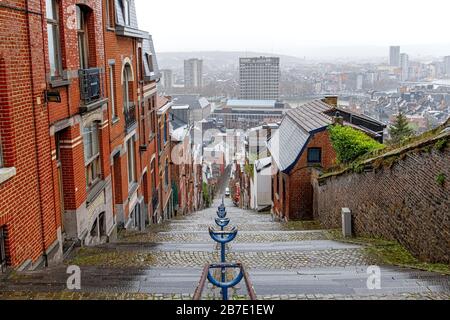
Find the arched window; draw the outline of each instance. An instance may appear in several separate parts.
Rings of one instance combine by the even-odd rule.
[[[99,141],[99,137],[98,122],[93,122],[88,125],[84,127],[83,132],[84,154],[86,171],[86,186],[88,190],[100,180],[101,172],[100,154]]]
[[[133,81],[131,66],[127,63],[124,68],[123,73],[123,100],[125,111],[126,109],[127,111],[130,106],[132,100],[132,87],[129,83]]]

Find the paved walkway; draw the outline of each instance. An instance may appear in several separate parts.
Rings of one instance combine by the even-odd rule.
[[[0,282],[0,299],[191,299],[200,277],[202,268],[205,264],[219,261],[218,251],[207,233],[207,227],[214,224],[215,208],[220,204],[216,201],[213,208],[167,222],[159,226],[154,226],[144,233],[130,232],[122,234],[119,242],[98,247],[80,249],[67,263],[41,271],[13,274]],[[228,215],[231,219],[231,224],[239,227],[239,233],[235,241],[229,246],[228,261],[242,261],[247,268],[259,299],[450,299],[450,277],[433,273],[390,266],[381,266],[381,290],[371,290],[367,288],[367,267],[376,263],[361,246],[332,241],[329,232],[321,230],[289,230],[285,224],[272,221],[271,216],[238,209],[227,199]],[[81,266],[81,292],[71,292],[66,289],[67,274],[66,269],[68,264]],[[205,291],[205,298],[218,297],[218,291],[208,287]],[[237,298],[245,298],[245,287],[239,286],[234,292]]]

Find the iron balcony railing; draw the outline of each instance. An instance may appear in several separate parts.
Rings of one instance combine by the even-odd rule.
[[[126,130],[128,130],[136,125],[137,121],[136,114],[136,106],[134,103],[130,102],[129,101],[128,106],[124,106],[124,114],[125,118]]]
[[[83,101],[84,105],[88,105],[95,102],[103,97],[102,78],[102,69],[98,68],[92,68],[88,69],[83,69],[79,70],[80,88],[80,92],[81,100]]]

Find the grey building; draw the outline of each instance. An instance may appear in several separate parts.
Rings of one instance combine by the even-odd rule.
[[[161,69],[161,81],[160,83],[162,87],[166,90],[168,90],[172,88],[174,83],[173,76],[173,71],[169,69]]]
[[[202,88],[203,86],[203,60],[197,59],[190,59],[184,61],[184,82],[185,88]]]
[[[399,67],[400,67],[400,46],[392,46],[390,47],[389,64],[390,66]]]
[[[449,76],[450,78],[450,56],[446,56],[445,58],[444,56],[444,66],[445,72],[448,78]]]
[[[192,125],[196,122],[206,119],[210,116],[211,112],[211,103],[205,98],[198,95],[172,95],[172,103],[173,103],[171,111],[174,117],[188,124]]]
[[[255,57],[253,58],[240,58],[240,99],[245,100],[279,100],[280,65],[280,59],[277,57]]]
[[[400,56],[401,77],[401,81],[405,81],[409,80],[409,58],[408,54],[404,53],[403,52]]]
[[[247,129],[269,123],[279,122],[290,108],[289,104],[278,102],[275,100],[228,100],[226,104],[221,107],[215,109],[211,116],[216,122],[218,127],[223,127],[229,129]]]

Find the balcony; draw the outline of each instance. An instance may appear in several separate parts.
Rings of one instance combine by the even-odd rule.
[[[128,106],[124,106],[124,110],[125,126],[126,131],[129,132],[135,128],[136,128],[137,124],[136,111],[136,106],[134,103],[130,102],[129,101]]]
[[[103,80],[102,82],[103,73],[102,69],[98,68],[91,68],[89,69],[83,69],[79,70],[80,90],[81,107],[80,108],[82,113],[91,111],[99,107],[104,104],[108,100],[103,97]]]

